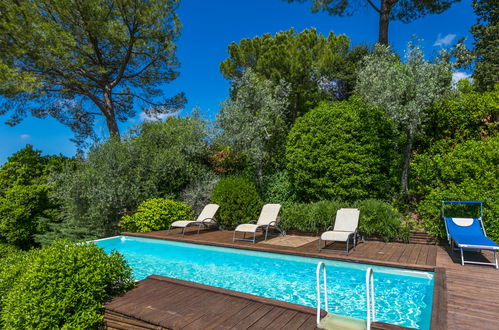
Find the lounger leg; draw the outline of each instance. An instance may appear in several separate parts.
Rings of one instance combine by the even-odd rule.
[[[182,236],[184,236],[186,227],[184,227],[182,231]]]
[[[494,256],[495,268],[498,269],[499,269],[499,266],[496,253],[496,250],[494,250]]]
[[[256,231],[255,229],[253,240],[253,244],[255,244],[256,238]]]
[[[319,238],[318,243],[318,251],[322,250],[321,249],[321,238]]]
[[[197,227],[198,227],[197,233],[199,236],[200,229],[201,227],[198,223]]]
[[[349,237],[346,242],[346,254],[348,254],[349,250]]]
[[[235,242],[235,238],[236,232],[235,230],[233,233],[233,242]]]
[[[460,248],[461,256],[461,263],[464,267],[464,255],[463,248]]]
[[[265,242],[267,240],[268,232],[268,225],[265,231]]]

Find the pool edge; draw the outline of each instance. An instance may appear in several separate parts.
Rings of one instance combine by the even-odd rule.
[[[205,245],[254,251],[275,253],[320,259],[334,260],[366,264],[389,267],[423,271],[430,272],[434,272],[437,267],[435,266],[411,264],[398,264],[398,263],[353,257],[346,255],[330,255],[325,253],[318,255],[313,253],[292,251],[276,248],[276,246],[269,247],[265,247],[253,245],[240,245],[232,243],[227,243],[197,240],[186,238],[186,236],[181,236],[177,237],[173,236],[169,237],[165,235],[165,237],[152,237],[141,233],[123,232],[119,235],[170,241],[182,242],[200,245]]]

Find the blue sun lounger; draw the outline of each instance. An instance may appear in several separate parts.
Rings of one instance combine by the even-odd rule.
[[[496,243],[488,238],[482,221],[482,210],[483,202],[479,201],[442,201],[442,215],[444,219],[447,235],[449,243],[454,250],[460,251],[461,255],[461,264],[464,265],[464,263],[490,265],[494,266],[497,270],[499,267],[496,253],[499,249],[499,244]],[[480,204],[480,218],[467,218],[445,217],[445,204]],[[467,261],[464,258],[464,251],[476,251],[480,252],[482,250],[489,250],[493,251],[494,257],[494,263]]]

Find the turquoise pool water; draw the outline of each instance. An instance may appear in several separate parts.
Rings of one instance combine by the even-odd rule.
[[[366,319],[365,270],[370,266],[374,271],[376,317],[378,321],[425,330],[429,329],[433,289],[433,277],[432,273],[369,265],[244,250],[125,236],[120,236],[94,242],[107,252],[115,250],[123,254],[133,269],[135,279],[140,280],[153,274],[171,277],[303,305],[316,307],[316,283],[315,272],[318,261],[324,261],[327,269],[329,308],[330,313]]]

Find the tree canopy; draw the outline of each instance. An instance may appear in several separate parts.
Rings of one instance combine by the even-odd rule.
[[[358,74],[357,91],[366,103],[370,103],[384,109],[405,131],[407,135],[403,170],[401,180],[401,193],[408,196],[408,177],[410,156],[413,148],[414,138],[426,118],[425,109],[451,88],[451,75],[450,64],[445,61],[437,61],[433,63],[425,60],[422,48],[410,42],[404,64],[399,60],[398,56],[392,53],[390,48],[382,45],[377,45],[375,51],[365,58],[364,65]]]
[[[313,29],[306,29],[299,33],[291,29],[274,35],[266,34],[249,39],[243,39],[238,43],[233,42],[228,47],[229,57],[220,64],[220,70],[225,78],[231,80],[233,89],[232,94],[236,94],[238,90],[237,83],[247,69],[252,69],[254,73],[270,81],[275,85],[279,84],[283,80],[290,84],[289,105],[285,114],[286,122],[291,125],[297,117],[315,106],[322,100],[344,99],[353,92],[358,67],[362,58],[367,52],[367,48],[360,46],[351,47],[349,38],[344,35],[336,35],[332,32],[326,37]]]
[[[499,84],[499,6],[496,0],[473,0],[473,6],[477,19],[477,23],[471,27],[471,31],[474,36],[474,53],[476,57],[476,66],[473,76],[478,87],[483,90],[494,90],[494,85]]]
[[[160,85],[174,80],[178,74],[175,70],[179,64],[175,55],[176,47],[174,43],[180,32],[180,23],[175,11],[178,6],[179,0],[117,0],[113,1],[97,0],[75,1],[53,0],[22,0],[16,1],[0,0],[0,76],[2,80],[0,87],[0,114],[11,113],[7,124],[13,125],[18,123],[29,113],[40,118],[51,116],[72,129],[80,142],[93,133],[93,126],[96,116],[104,116],[110,135],[119,136],[118,121],[125,121],[135,114],[134,102],[144,104],[144,111],[150,114],[166,113],[178,109],[186,102],[183,92],[171,98],[164,98]]]
[[[238,92],[231,102],[230,98],[224,102],[217,118],[217,124],[221,131],[220,139],[227,145],[231,147],[236,151],[248,157],[251,164],[255,166],[259,183],[263,185],[263,167],[273,161],[273,165],[281,163],[284,155],[284,148],[287,132],[284,115],[287,107],[287,97],[289,93],[289,88],[287,84],[282,82],[274,89],[270,81],[258,78],[251,70],[247,70],[237,84]]]
[[[350,16],[361,7],[369,7],[375,11],[379,16],[379,34],[378,43],[388,45],[388,29],[390,21],[398,20],[404,23],[408,23],[416,19],[424,16],[428,14],[441,13],[447,9],[455,2],[461,1],[459,0],[380,0],[377,6],[374,0],[284,0],[289,3],[294,2],[312,2],[311,11],[315,13],[322,11],[326,12],[331,15],[346,16]]]

